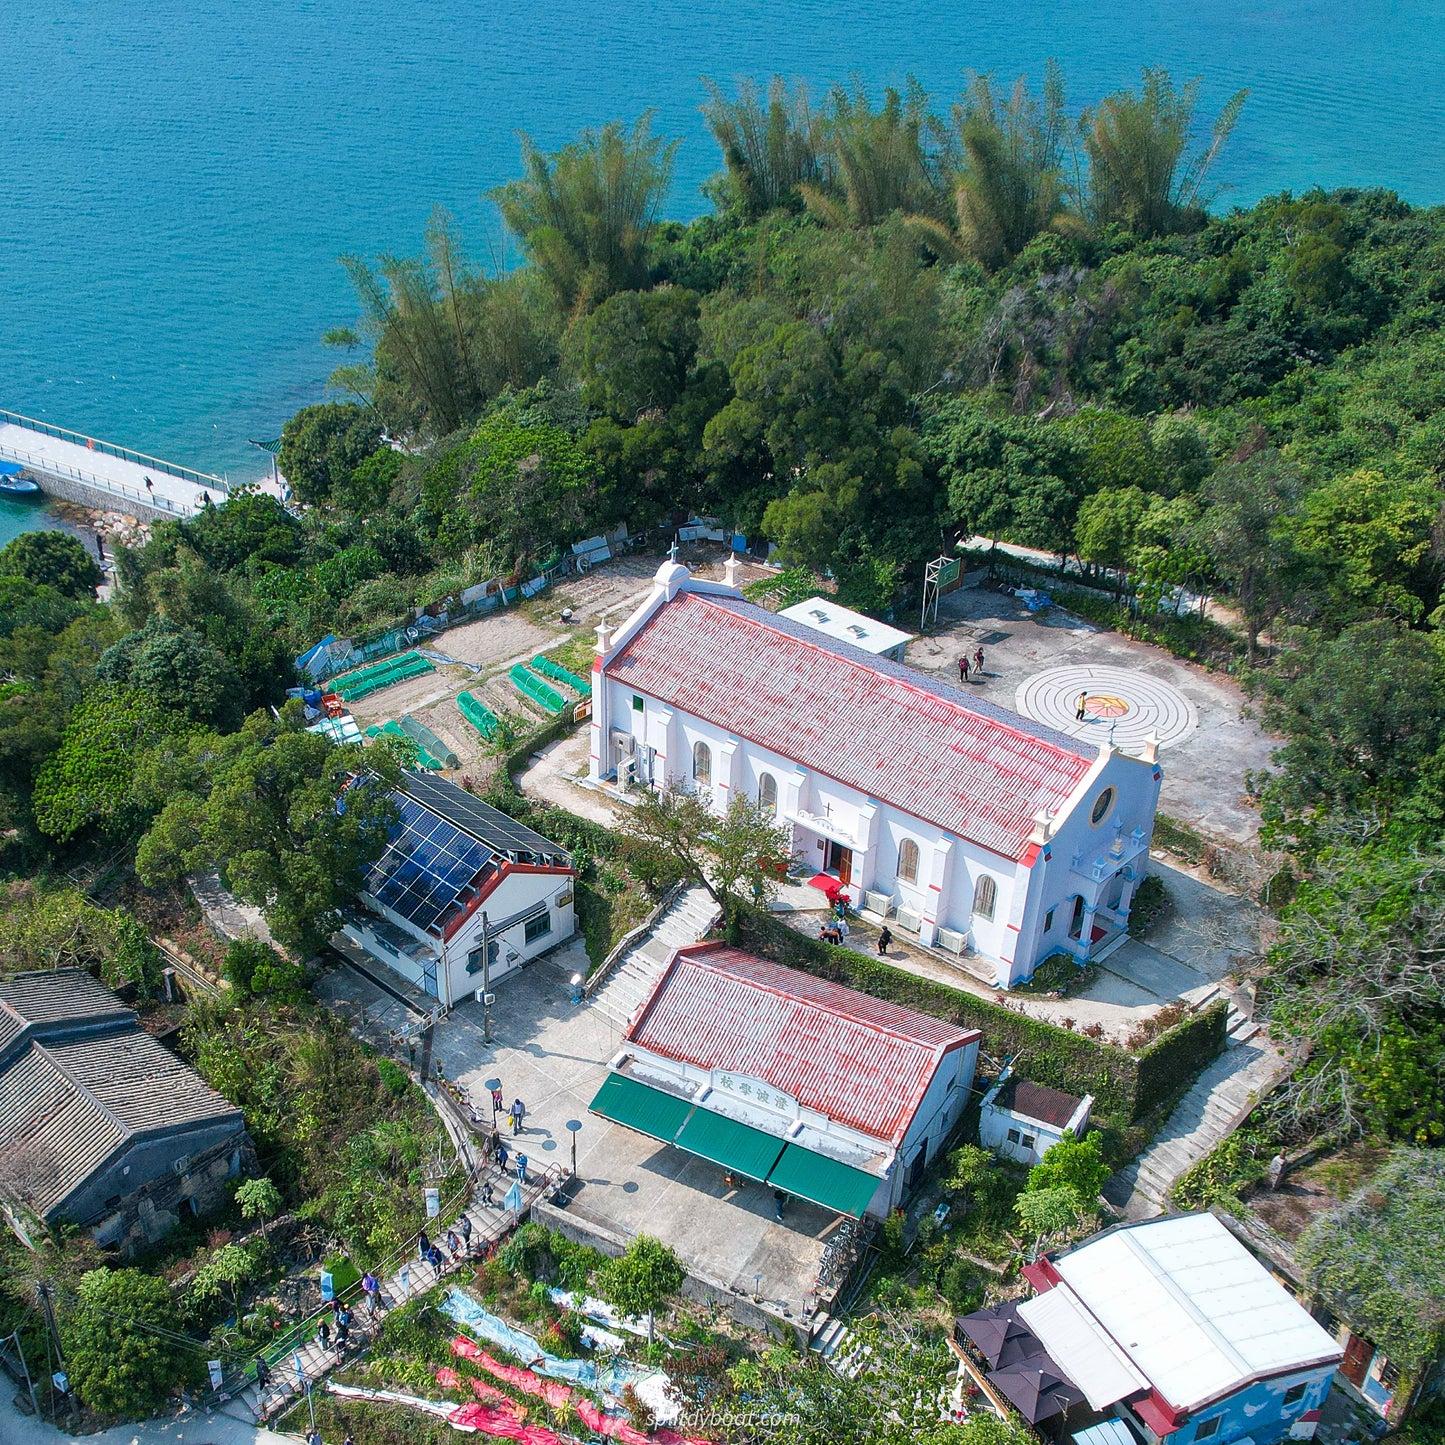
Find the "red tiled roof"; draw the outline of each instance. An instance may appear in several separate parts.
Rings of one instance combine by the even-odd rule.
[[[606,672],[620,683],[681,709],[1007,858],[1022,858],[1040,808],[1061,808],[1096,759],[1096,749],[996,705],[822,635],[742,600],[683,592],[661,606],[606,665]]]
[[[681,949],[630,1026],[626,1038],[643,1049],[706,1069],[727,1069],[765,1082],[793,1096],[801,1104],[895,1147],[901,1142],[944,1054],[982,1036],[975,1030],[966,1030],[717,943],[705,943]]]
[[[1082,1101],[1079,1097],[1011,1075],[994,1101],[997,1106],[1043,1124],[1061,1128],[1067,1125]]]

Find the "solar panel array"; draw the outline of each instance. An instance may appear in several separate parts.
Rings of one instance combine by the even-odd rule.
[[[368,876],[367,893],[420,929],[430,930],[451,911],[463,893],[493,856],[493,851],[437,815],[413,797],[398,794],[400,820],[383,855]]]
[[[408,772],[402,783],[402,791],[474,836],[483,839],[498,851],[513,855],[521,862],[534,856],[561,863],[567,862],[565,850],[534,831],[448,781]]]

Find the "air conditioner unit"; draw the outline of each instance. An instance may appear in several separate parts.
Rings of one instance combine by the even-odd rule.
[[[636,785],[638,774],[637,761],[635,757],[625,757],[619,763],[617,772],[619,787],[630,788]]]
[[[620,756],[630,756],[634,754],[636,746],[636,738],[632,733],[620,730],[613,730],[611,735],[615,751]]]

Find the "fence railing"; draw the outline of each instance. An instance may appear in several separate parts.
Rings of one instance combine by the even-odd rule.
[[[0,408],[0,422],[11,424],[141,465],[207,487],[215,487],[224,493],[229,492],[229,484],[224,478],[202,472],[83,434]]]
[[[43,457],[0,443],[0,457],[18,461],[48,475],[71,479],[123,499],[134,499],[147,508],[171,513],[178,516],[190,516],[197,509],[180,507],[167,498],[96,475],[50,458]]]

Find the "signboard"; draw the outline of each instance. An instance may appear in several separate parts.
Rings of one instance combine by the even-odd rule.
[[[221,1388],[223,1376],[221,1360],[208,1360],[207,1365],[212,1390],[217,1390]]]
[[[796,1118],[800,1112],[797,1100],[785,1092],[761,1080],[742,1075],[734,1071],[713,1070],[711,1076],[711,1087],[722,1093],[728,1094],[748,1103],[781,1113],[791,1118]]]
[[[334,1280],[332,1273],[328,1271],[322,1271],[320,1277],[320,1285],[321,1295],[324,1302],[331,1302],[335,1299]]]
[[[433,1219],[437,1218],[440,1212],[439,1189],[435,1188],[425,1188],[426,1217]]]

